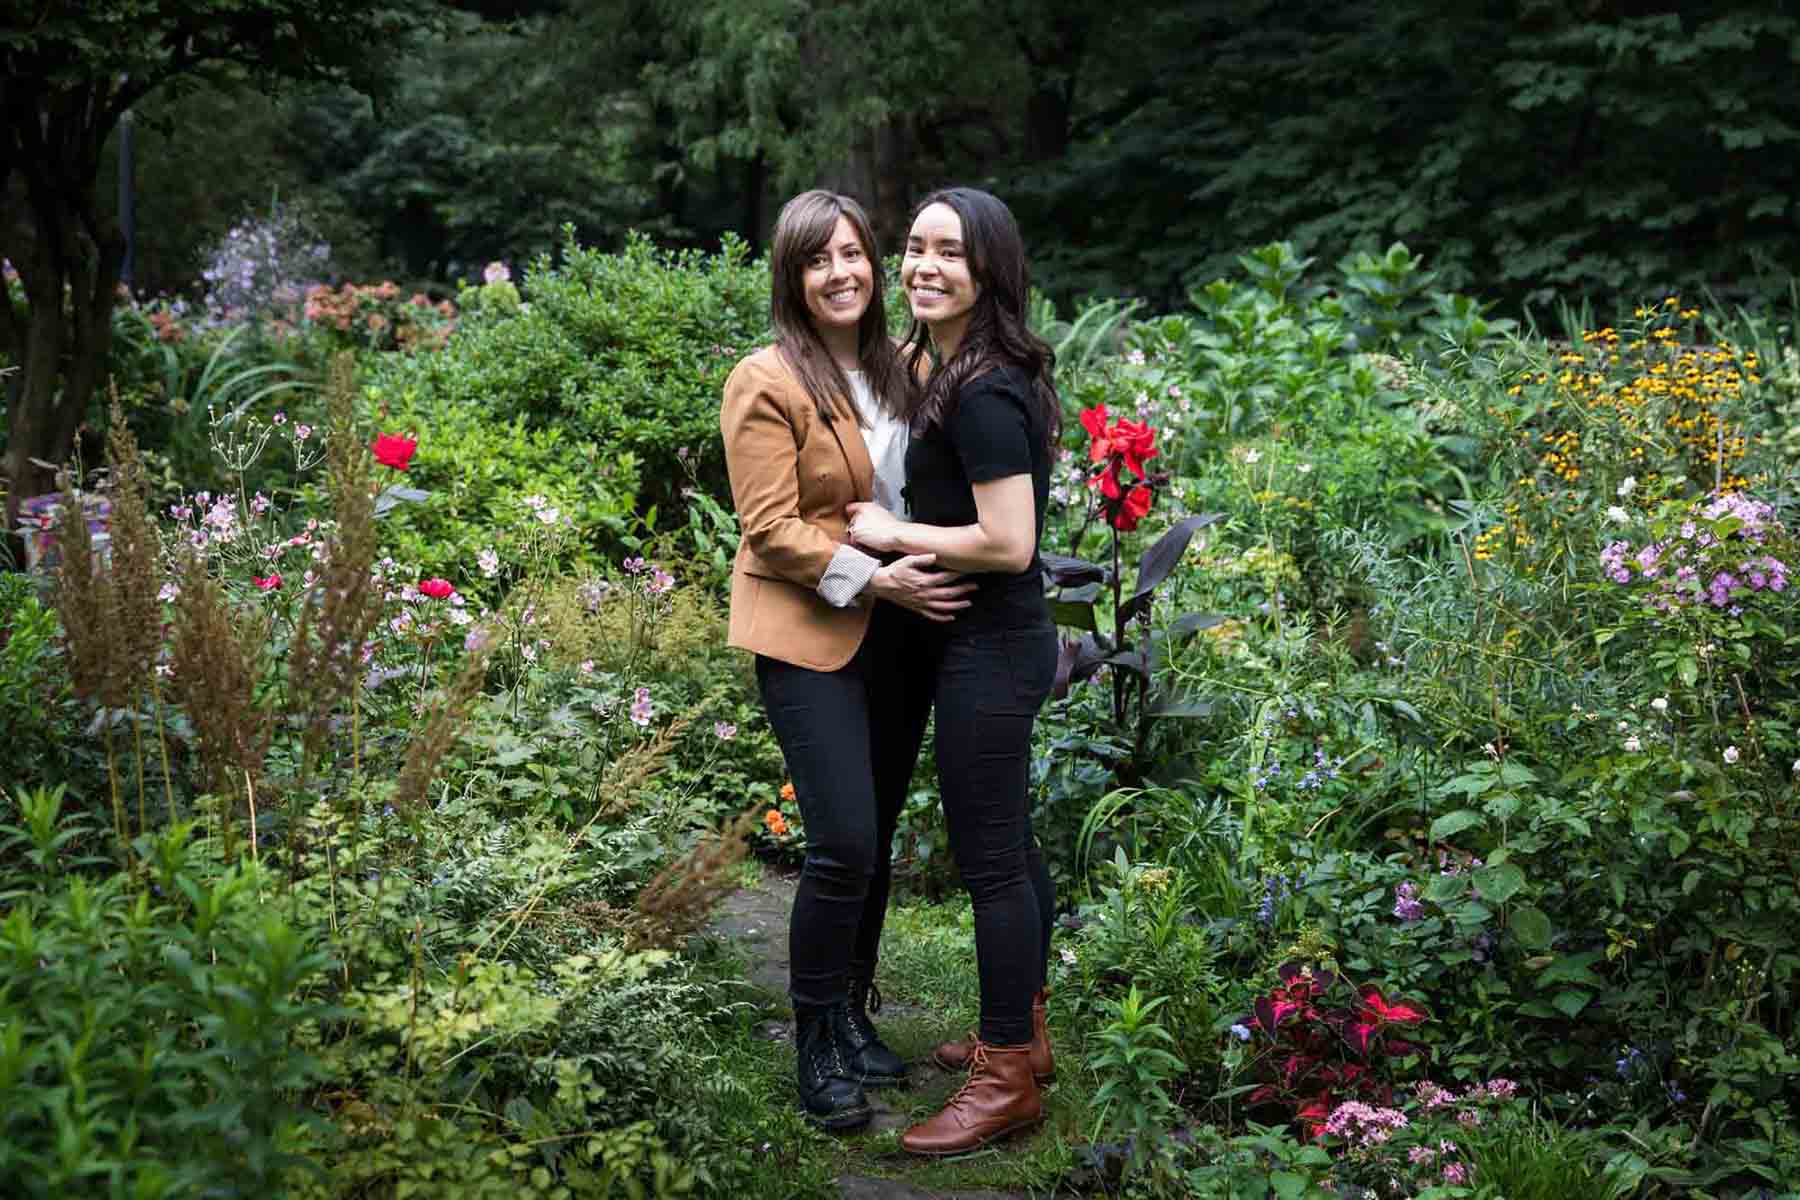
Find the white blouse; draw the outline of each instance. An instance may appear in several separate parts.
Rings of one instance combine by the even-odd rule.
[[[907,510],[903,493],[905,484],[905,460],[909,443],[909,430],[906,423],[882,410],[862,371],[847,371],[852,399],[873,468],[872,496],[875,502],[894,515],[905,518]],[[882,562],[849,543],[839,546],[816,588],[818,594],[829,604],[839,608],[852,606]]]

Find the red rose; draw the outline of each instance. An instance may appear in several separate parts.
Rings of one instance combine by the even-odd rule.
[[[418,591],[425,596],[436,599],[446,599],[455,594],[455,589],[448,581],[441,578],[433,578],[422,581],[418,586]]]
[[[1110,515],[1110,523],[1117,529],[1124,532],[1129,532],[1135,529],[1143,517],[1149,512],[1153,496],[1152,490],[1144,484],[1139,484],[1132,487],[1118,504],[1115,511]]]
[[[266,591],[279,589],[282,585],[282,579],[279,573],[272,573],[266,577],[252,575],[253,583],[259,590]]]
[[[418,439],[401,435],[383,433],[378,434],[372,447],[374,456],[380,464],[401,471],[407,471],[409,463],[418,446]]]

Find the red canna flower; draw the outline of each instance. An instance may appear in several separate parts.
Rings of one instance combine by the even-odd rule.
[[[1154,446],[1156,431],[1147,424],[1120,418],[1109,433],[1112,452],[1123,457],[1128,468],[1141,479],[1146,478],[1144,462],[1157,456],[1159,452]]]
[[[418,439],[402,435],[382,433],[377,435],[372,450],[375,458],[381,464],[400,471],[406,471],[418,445]]]
[[[282,579],[279,573],[273,573],[265,577],[252,575],[253,583],[259,590],[268,591],[279,589],[282,585]]]
[[[1091,437],[1090,462],[1099,462],[1111,456],[1113,449],[1108,433],[1107,423],[1108,413],[1104,403],[1082,411],[1080,415],[1081,424]]]
[[[1145,484],[1137,484],[1131,488],[1110,514],[1108,519],[1113,526],[1123,532],[1129,532],[1135,529],[1144,516],[1149,512],[1153,496],[1152,490]]]
[[[425,596],[436,599],[447,599],[455,594],[455,589],[448,581],[441,578],[432,578],[422,581],[418,586],[418,591]]]

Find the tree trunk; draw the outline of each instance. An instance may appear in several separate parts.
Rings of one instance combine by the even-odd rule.
[[[124,241],[114,222],[95,220],[91,181],[88,197],[58,193],[58,210],[45,212],[39,202],[44,192],[35,188],[19,220],[0,230],[0,254],[11,260],[25,291],[27,311],[22,320],[10,310],[0,321],[0,338],[18,370],[15,386],[9,389],[7,448],[0,464],[6,482],[5,531],[15,561],[22,561],[23,547],[15,537],[22,500],[54,489],[55,471],[38,463],[62,464],[69,456],[111,355],[111,313],[124,257]]]

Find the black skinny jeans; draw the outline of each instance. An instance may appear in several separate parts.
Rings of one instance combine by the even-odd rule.
[[[1052,689],[1058,650],[1056,634],[1046,615],[1041,624],[987,626],[953,623],[930,630],[935,644],[935,748],[943,806],[952,852],[972,902],[981,993],[980,1039],[994,1045],[1020,1045],[1032,1040],[1032,994],[1044,984],[1055,906],[1054,889],[1029,821],[1029,751],[1035,717]]]
[[[796,1008],[844,1003],[850,974],[872,978],[890,890],[892,841],[919,751],[931,701],[931,681],[921,618],[886,602],[877,602],[863,643],[847,666],[823,673],[758,655],[755,670],[768,718],[784,756],[804,822],[807,850],[790,924],[790,995]]]

